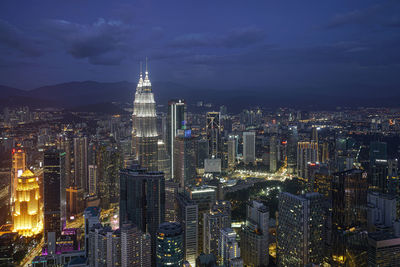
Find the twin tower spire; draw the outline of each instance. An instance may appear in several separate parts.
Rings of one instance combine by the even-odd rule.
[[[148,76],[147,62],[147,58],[146,57],[146,62],[145,77],[143,81],[142,66],[142,62],[140,62],[140,76],[139,81],[137,87],[137,93],[143,91],[143,90],[147,91],[151,91],[151,83]]]

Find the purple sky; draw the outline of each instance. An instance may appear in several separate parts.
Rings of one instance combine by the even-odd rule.
[[[329,94],[395,94],[400,88],[400,1],[368,0],[303,1],[241,0],[195,1],[185,0],[149,1],[77,1],[11,1],[5,0],[0,2],[0,84],[28,89],[43,85],[72,81],[90,80],[111,82],[124,80],[137,81],[140,61],[148,56],[152,81],[172,82],[209,89],[228,90],[234,88],[274,88],[296,92],[315,90]]]

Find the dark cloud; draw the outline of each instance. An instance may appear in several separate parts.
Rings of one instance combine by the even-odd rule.
[[[92,24],[78,24],[63,20],[48,20],[46,23],[46,31],[52,36],[63,43],[67,52],[74,57],[80,59],[87,58],[90,63],[95,64],[116,65],[120,63],[123,58],[119,53],[124,52],[122,51],[131,52],[135,47],[133,37],[136,32],[136,28],[133,26],[117,20],[106,20],[101,18]]]
[[[219,35],[215,34],[205,33],[192,33],[184,35],[179,36],[174,39],[170,42],[170,46],[177,48],[187,48],[206,47],[229,48],[242,48],[250,46],[255,44],[260,43],[265,40],[265,32],[261,29],[254,27],[249,27],[247,28],[237,28],[230,31],[224,34]]]
[[[400,1],[388,0],[390,1],[383,1],[380,3],[375,5],[360,9],[352,10],[352,11],[336,15],[325,27],[329,29],[337,28],[349,25],[364,25],[370,27],[377,27],[396,26],[400,21]]]
[[[11,50],[20,52],[24,56],[36,57],[42,55],[42,51],[39,44],[38,40],[30,37],[29,35],[6,21],[0,19],[0,45],[1,45]]]

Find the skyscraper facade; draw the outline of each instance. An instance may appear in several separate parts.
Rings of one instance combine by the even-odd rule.
[[[43,218],[42,209],[40,206],[40,194],[39,190],[38,177],[34,175],[31,171],[27,169],[18,177],[18,183],[16,189],[15,207],[13,217],[13,231],[17,232],[23,236],[31,236],[40,233],[43,229]]]
[[[12,150],[12,160],[11,181],[11,204],[13,204],[16,198],[16,191],[18,184],[18,177],[20,177],[25,170],[26,168],[26,152],[19,146]]]
[[[228,228],[231,227],[231,205],[229,201],[217,201],[210,210],[210,211],[205,213],[204,216],[203,231],[204,235],[203,240],[204,238],[203,245],[203,253],[207,254],[211,253],[218,256],[218,243],[220,235],[220,231],[224,228]]]
[[[297,149],[297,173],[299,177],[308,179],[309,174],[308,169],[308,164],[310,163],[314,163],[318,162],[318,145],[316,142],[312,141],[313,142],[298,142]]]
[[[77,137],[75,138],[74,139],[74,171],[75,181],[74,185],[78,188],[82,188],[84,192],[88,192],[88,142],[87,137]]]
[[[212,157],[217,158],[221,158],[222,148],[222,141],[220,119],[220,113],[218,112],[207,112],[207,114],[206,121],[207,119],[206,127],[207,137],[209,145],[209,157],[212,158]]]
[[[66,224],[66,199],[65,176],[65,153],[55,149],[49,149],[44,152],[43,171],[43,184],[44,190],[43,199],[44,207],[43,205],[44,217],[44,237],[47,241],[47,232],[54,232],[58,238]]]
[[[196,153],[195,149],[196,145],[196,139],[189,134],[185,135],[176,135],[174,142],[174,152],[173,150],[174,158],[173,166],[174,172],[174,181],[180,185],[183,189],[187,185],[192,184],[194,179],[196,175]]]
[[[184,100],[181,99],[177,100],[170,100],[168,103],[167,131],[167,150],[170,157],[170,161],[171,171],[172,177],[174,177],[174,161],[175,163],[174,152],[175,138],[177,135],[177,130],[184,129],[186,124],[187,119],[186,110],[186,104]]]
[[[134,223],[141,231],[150,233],[151,238],[152,256],[152,263],[155,264],[156,235],[159,224],[165,221],[165,182],[163,174],[158,172],[148,172],[144,169],[135,168],[137,169],[124,169],[120,171],[120,226],[124,223]]]
[[[151,266],[151,239],[149,234],[142,231],[136,226],[134,224],[126,223],[121,226],[121,266],[124,267],[134,266],[143,267]]]
[[[280,194],[279,199],[279,219],[277,231],[277,248],[278,266],[296,266],[300,267],[309,264],[322,264],[326,253],[327,229],[327,223],[329,219],[329,207],[327,199],[322,195],[318,193],[310,193],[303,195],[295,195],[285,192]]]
[[[169,266],[178,267],[182,266],[184,258],[183,243],[183,230],[181,224],[176,222],[167,222],[161,223],[157,232],[156,247],[156,264],[157,267]]]
[[[132,118],[132,153],[139,162],[140,166],[150,171],[158,171],[158,161],[157,144],[158,140],[157,127],[156,104],[154,98],[151,83],[148,76],[148,72],[146,69],[144,81],[141,73],[136,90],[134,102],[134,108]]]
[[[236,235],[235,231],[231,228],[224,228],[220,230],[220,233],[218,245],[218,257],[220,262],[225,266],[236,266],[231,263],[234,259],[236,259],[240,258],[240,250],[238,242],[236,240]]]
[[[243,261],[245,265],[252,266],[261,266],[263,265],[268,266],[269,260],[269,209],[259,201],[253,201],[247,204],[246,219],[246,223],[242,227],[240,232],[241,244],[241,249]]]
[[[270,170],[272,172],[276,172],[277,168],[277,145],[278,147],[276,136],[271,136],[270,141],[270,154],[269,152]]]
[[[179,208],[178,209],[177,221],[180,222],[183,228],[184,236],[184,260],[188,262],[191,266],[195,266],[196,260],[198,255],[198,205],[185,194],[180,193],[177,197],[178,203]]]
[[[243,135],[243,160],[245,164],[251,163],[255,163],[255,132],[244,132]]]

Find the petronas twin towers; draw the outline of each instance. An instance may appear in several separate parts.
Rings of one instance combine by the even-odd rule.
[[[144,80],[141,72],[136,90],[134,102],[134,107],[132,117],[132,152],[135,158],[143,168],[145,168],[149,171],[158,171],[158,165],[157,144],[158,140],[157,127],[156,105],[152,88],[148,75],[147,67],[146,65],[145,77]]]

